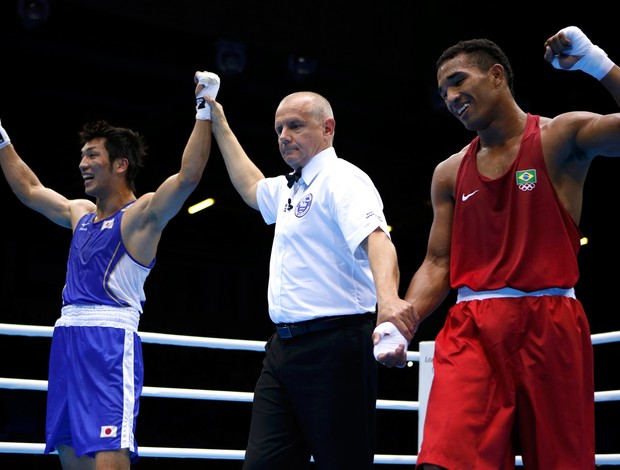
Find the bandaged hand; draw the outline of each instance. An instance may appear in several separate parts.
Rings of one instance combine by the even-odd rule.
[[[552,64],[556,69],[573,71],[580,70],[600,80],[609,72],[614,65],[614,63],[601,48],[593,44],[585,34],[577,26],[569,26],[561,30],[571,42],[570,48],[555,55]],[[568,67],[562,62],[561,58],[568,55],[575,57],[580,57],[573,66]]]
[[[5,147],[10,144],[10,140],[5,130],[1,125],[1,122],[0,124],[0,149]]]
[[[196,119],[201,120],[211,120],[211,109],[209,104],[204,100],[204,96],[208,95],[215,99],[219,90],[220,84],[220,79],[217,74],[210,72],[202,71],[204,72],[196,72],[195,77],[195,81],[197,85],[201,85],[204,87],[197,87],[198,91],[196,93]]]
[[[409,343],[394,324],[390,322],[383,322],[374,329],[373,335],[377,332],[380,336],[380,340],[374,347],[374,356],[377,361],[379,361],[378,355],[383,354],[393,354],[400,345],[403,345],[406,349]],[[397,367],[404,367],[404,363],[403,365]]]

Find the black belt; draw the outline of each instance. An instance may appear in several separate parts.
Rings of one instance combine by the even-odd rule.
[[[323,317],[306,321],[286,324],[276,324],[276,333],[280,339],[289,339],[297,336],[354,324],[357,324],[377,319],[375,313],[366,313],[362,314],[343,315]]]

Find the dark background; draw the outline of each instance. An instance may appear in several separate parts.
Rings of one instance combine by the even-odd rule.
[[[331,101],[337,122],[335,145],[338,154],[368,172],[381,193],[400,261],[403,294],[425,251],[432,214],[429,201],[430,177],[436,164],[468,143],[473,136],[446,112],[437,95],[434,64],[441,51],[461,38],[488,37],[502,46],[514,65],[516,97],[524,110],[548,116],[571,110],[614,112],[618,107],[596,80],[584,74],[557,71],[543,60],[543,42],[562,27],[575,24],[617,61],[620,57],[615,16],[590,1],[578,12],[558,11],[530,2],[500,14],[500,5],[484,6],[471,2],[427,4],[405,0],[357,2],[269,2],[128,0],[50,0],[42,19],[22,18],[18,12],[30,2],[3,1],[0,8],[0,118],[17,150],[45,184],[70,198],[84,197],[78,169],[80,150],[77,135],[83,122],[101,118],[142,131],[150,147],[149,160],[138,182],[139,193],[151,191],[179,168],[181,154],[194,122],[194,71],[211,70],[223,78],[218,97],[243,147],[268,177],[289,171],[277,149],[272,117],[280,99],[290,92],[307,89],[321,93]],[[191,217],[184,208],[165,230],[156,265],[146,283],[147,301],[139,330],[149,332],[265,341],[273,330],[267,314],[266,291],[272,228],[264,224],[259,213],[246,206],[232,187],[215,143],[203,179],[186,206],[213,196],[216,205]],[[0,323],[52,326],[59,314],[70,233],[20,205],[6,184],[0,184],[2,219],[0,231]],[[617,208],[619,162],[612,159],[595,159],[586,186],[581,229],[591,242],[580,253],[582,277],[576,291],[588,311],[593,334],[620,330],[614,293],[618,285]],[[137,433],[140,446],[243,449],[249,423],[250,403],[143,398]],[[263,353],[144,344],[147,386],[252,392]],[[0,390],[0,441],[43,443],[45,405],[43,392]],[[46,380],[49,338],[0,337],[0,377]],[[417,412],[379,411],[378,454],[417,454]],[[418,366],[407,369],[380,369],[380,399],[417,401]],[[597,454],[618,453],[620,404],[597,403]],[[617,367],[620,349],[614,344],[595,346],[597,391],[620,389]],[[240,468],[239,461],[143,458],[135,468]],[[1,468],[58,468],[57,457],[0,454]],[[218,61],[218,44],[240,45],[246,57],[243,71],[229,75]],[[419,341],[434,339],[453,300],[453,295],[421,327],[409,350],[417,352]],[[292,75],[288,62],[301,55],[315,68],[307,77]]]

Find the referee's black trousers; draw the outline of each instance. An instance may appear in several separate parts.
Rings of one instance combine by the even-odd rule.
[[[376,315],[364,315],[363,322],[282,339],[276,333],[268,340],[263,367],[255,388],[249,437],[243,470],[298,470],[306,468],[325,470],[362,470],[372,468],[375,450],[377,383],[377,365],[373,353],[372,335],[376,320]],[[315,466],[310,465],[311,456],[315,462]]]

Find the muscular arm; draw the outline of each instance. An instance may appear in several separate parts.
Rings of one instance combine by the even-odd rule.
[[[84,213],[95,209],[94,203],[85,199],[69,200],[62,195],[44,186],[36,175],[17,153],[13,145],[10,144],[0,150],[0,164],[5,177],[13,192],[24,205],[40,213],[55,223],[66,228],[71,228]]]
[[[562,114],[553,119],[550,127],[558,130],[556,134],[565,136],[568,148],[564,149],[563,155],[582,157],[590,160],[597,156],[620,157],[620,113],[602,114],[580,111]],[[616,103],[620,104],[620,68],[614,65],[610,72],[600,81],[612,95]]]
[[[243,149],[238,140],[232,131],[227,121],[221,105],[208,97],[204,97],[212,107],[213,125],[213,134],[217,142],[225,163],[231,182],[246,204],[255,209],[258,209],[256,193],[258,182],[265,178],[263,174],[250,159]]]
[[[163,230],[172,217],[176,215],[184,203],[200,182],[210,154],[211,146],[211,131],[210,110],[201,107],[196,109],[196,119],[191,133],[183,153],[179,172],[167,178],[154,192],[143,195],[131,206],[123,218],[121,229],[123,240],[129,252],[136,259],[143,264],[149,264],[155,257],[159,241]],[[219,77],[215,74],[208,72],[196,72],[193,79],[196,84],[195,95],[198,99],[206,93],[216,95],[219,88]]]
[[[154,259],[159,241],[163,230],[172,217],[176,215],[184,203],[197,186],[200,181],[209,157],[211,142],[211,122],[207,120],[196,120],[193,130],[185,147],[182,158],[179,172],[169,177],[159,186],[155,192],[145,194],[137,200],[123,218],[122,230],[123,238],[129,252],[138,260],[144,264],[148,264]]]
[[[572,71],[579,70],[598,79],[620,107],[620,70],[600,47],[593,44],[590,40],[579,28],[572,26],[562,29],[545,42],[545,60],[558,69]],[[554,126],[564,128],[563,133],[567,138],[569,149],[561,148],[558,156],[562,165],[561,158],[565,155],[583,157],[590,159],[598,155],[609,156],[620,156],[620,113],[602,115],[593,113],[575,112],[558,116],[554,121],[561,121],[562,126]],[[552,139],[556,136],[552,133]]]
[[[620,107],[620,68],[615,64],[610,71],[600,82],[609,92],[615,100],[616,104]]]
[[[145,209],[147,217],[155,222],[155,230],[161,231],[173,216],[177,214],[188,197],[198,185],[200,181],[209,157],[211,144],[211,123],[207,120],[196,120],[182,156],[181,165],[179,172],[167,178],[151,196]]]
[[[561,114],[553,119],[541,119],[541,128],[543,149],[550,176],[558,195],[576,223],[580,222],[584,184],[591,161],[597,156],[620,157],[620,113],[603,115],[590,112],[579,111]],[[561,30],[545,42],[545,60],[560,70],[580,70],[593,76],[609,91],[616,103],[620,106],[620,68],[609,59],[603,50],[593,44],[578,27],[568,27]]]
[[[449,279],[452,220],[454,209],[454,200],[453,195],[455,175],[459,160],[453,157],[439,164],[435,170],[431,185],[431,199],[433,207],[434,216],[430,231],[425,258],[411,280],[404,299],[413,304],[421,322],[427,317],[443,302],[450,291]]]

